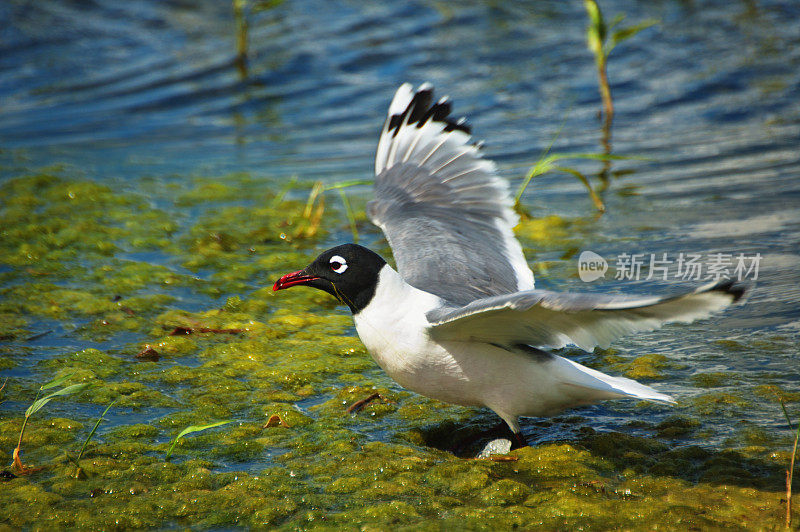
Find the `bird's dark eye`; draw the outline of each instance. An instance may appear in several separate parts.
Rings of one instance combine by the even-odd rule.
[[[333,271],[338,274],[341,274],[345,272],[348,266],[345,259],[337,255],[332,257],[329,261],[330,266]]]

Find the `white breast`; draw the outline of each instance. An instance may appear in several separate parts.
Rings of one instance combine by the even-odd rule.
[[[417,289],[407,284],[397,272],[386,264],[380,272],[375,295],[367,307],[354,316],[356,329],[362,341],[373,358],[386,373],[403,387],[429,396],[448,400],[436,392],[446,381],[459,378],[459,368],[447,351],[430,339],[427,333],[428,321],[425,316],[428,311],[442,305],[442,300],[437,296]]]

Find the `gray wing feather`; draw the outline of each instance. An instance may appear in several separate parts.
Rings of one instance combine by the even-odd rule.
[[[406,84],[399,89],[393,101],[379,142],[376,157],[375,199],[368,204],[367,213],[371,220],[382,229],[392,249],[399,272],[406,282],[419,289],[435,294],[453,304],[462,305],[479,298],[534,288],[533,275],[511,230],[518,220],[512,209],[507,184],[496,175],[493,163],[482,158],[478,148],[471,143],[465,124],[449,120],[450,103],[444,98],[432,105],[432,87],[426,83],[415,92]]]
[[[511,345],[522,343],[538,347],[560,348],[572,343],[587,351],[597,345],[606,347],[615,339],[626,334],[652,330],[670,322],[689,322],[707,317],[740,299],[746,290],[730,280],[703,286],[690,293],[671,297],[633,297],[559,293],[543,290],[532,290],[478,300],[460,308],[437,308],[426,315],[431,325],[430,334],[436,340],[466,340]]]

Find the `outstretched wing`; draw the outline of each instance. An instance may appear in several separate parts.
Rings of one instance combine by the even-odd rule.
[[[367,212],[371,220],[382,229],[392,249],[399,272],[406,282],[419,289],[435,294],[453,304],[463,305],[479,298],[533,289],[534,279],[512,230],[517,222],[506,182],[497,176],[492,162],[482,158],[478,147],[472,144],[469,129],[463,122],[450,120],[450,104],[445,97],[433,104],[433,87],[426,82],[414,92],[409,84],[402,85],[395,94],[378,144],[375,167],[375,199],[368,204]]]
[[[707,317],[740,299],[746,289],[730,280],[703,286],[693,292],[673,297],[632,297],[560,293],[543,290],[533,290],[481,299],[457,309],[435,309],[426,315],[431,324],[430,333],[435,340],[479,341],[501,345],[523,344],[538,347],[560,348],[572,343],[587,351],[598,345],[606,348],[614,339],[629,333],[652,330],[670,322],[688,322]]]

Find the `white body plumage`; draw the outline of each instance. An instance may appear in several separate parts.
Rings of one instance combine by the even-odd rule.
[[[536,356],[519,350],[510,350],[488,343],[469,341],[436,341],[431,336],[426,313],[442,306],[443,302],[439,297],[410,286],[390,266],[385,265],[380,272],[375,294],[369,304],[354,317],[357,332],[370,354],[384,371],[401,386],[431,398],[465,406],[485,406],[496,412],[515,432],[519,432],[518,416],[550,416],[565,409],[606,399],[632,397],[672,403],[671,398],[633,380],[609,376],[555,355]]]

